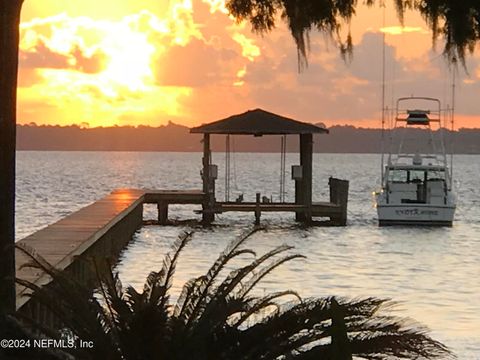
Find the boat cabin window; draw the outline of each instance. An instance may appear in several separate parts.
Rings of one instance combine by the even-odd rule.
[[[390,182],[399,183],[406,183],[408,178],[408,171],[404,170],[391,170],[389,173],[389,180]]]
[[[407,182],[416,183],[422,183],[425,179],[426,174],[425,171],[419,170],[410,170],[412,171],[408,171],[407,178]]]
[[[427,174],[427,180],[430,181],[445,181],[445,171],[443,170],[440,170],[436,171],[429,171]]]
[[[425,177],[425,173],[424,171],[416,170],[401,170],[397,169],[395,170],[391,170],[389,174],[389,181],[395,183],[419,183],[423,182]]]
[[[418,170],[414,170],[397,169],[389,171],[389,182],[398,183],[423,183],[427,181],[445,181],[445,171],[443,170]]]

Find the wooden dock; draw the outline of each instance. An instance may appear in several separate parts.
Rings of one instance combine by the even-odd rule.
[[[168,209],[170,204],[195,204],[203,206],[201,212],[205,212],[205,199],[210,197],[200,190],[155,190],[119,189],[90,205],[83,208],[19,241],[17,244],[24,248],[30,249],[56,268],[67,273],[79,282],[87,284],[93,277],[92,267],[89,259],[96,258],[110,259],[112,264],[143,222],[143,204],[158,204],[158,224],[168,224]],[[329,217],[332,225],[346,225],[346,214],[348,182],[331,178],[330,202],[314,203],[309,206],[292,203],[261,203],[259,193],[256,202],[252,203],[215,202],[213,208],[208,209],[212,218],[215,213],[234,212],[252,212],[255,216],[255,222],[259,224],[261,212],[293,212],[301,219],[306,214],[311,217]],[[18,311],[46,324],[52,323],[55,319],[33,298],[29,297],[28,289],[17,284],[16,293]],[[40,286],[47,285],[52,281],[44,272],[24,266],[31,260],[20,250],[16,249],[16,276]]]
[[[284,202],[265,202],[261,201],[262,198],[260,193],[256,193],[256,202],[215,202],[211,209],[203,210],[203,212],[208,211],[214,214],[220,214],[228,212],[252,212],[255,216],[255,223],[259,225],[262,212],[290,212],[295,213],[296,220],[304,222],[310,225],[318,224],[340,226],[345,226],[347,218],[348,192],[348,181],[331,178],[329,179],[330,195],[330,202],[313,202],[306,205],[302,203]],[[330,218],[326,221],[319,222],[313,218]],[[313,219],[307,221],[304,219]]]
[[[202,192],[198,190],[153,190],[119,189],[92,204],[21,240],[17,244],[32,250],[58,269],[67,271],[75,278],[81,282],[86,281],[91,276],[88,261],[82,261],[92,257],[116,258],[135,232],[143,224],[143,204],[148,203],[167,204],[201,204],[204,197]],[[23,266],[31,260],[17,248],[16,253],[16,276],[21,279],[27,280],[39,285],[47,285],[51,279],[40,271]],[[42,321],[48,321],[45,309],[41,309],[38,303],[25,296],[29,291],[18,284],[16,289],[17,303],[17,310],[25,312],[29,315]]]

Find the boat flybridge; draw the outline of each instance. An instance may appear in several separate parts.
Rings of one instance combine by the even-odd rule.
[[[385,165],[385,157],[382,153],[382,188],[380,192],[375,193],[379,225],[406,225],[451,226],[453,221],[456,204],[456,200],[452,190],[452,163],[453,157],[450,157],[450,168],[449,170],[444,138],[446,121],[448,116],[454,113],[449,110],[442,110],[440,101],[434,98],[414,97],[398,99],[393,120],[394,126],[389,130],[390,148]]]

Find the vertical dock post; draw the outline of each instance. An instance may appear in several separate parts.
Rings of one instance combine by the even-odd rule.
[[[168,221],[168,203],[162,201],[157,203],[158,215],[158,221],[160,225],[167,225]]]
[[[312,173],[313,165],[312,167],[313,157],[313,134],[300,134],[300,162],[302,166],[302,178],[301,183],[302,203],[304,206],[303,221],[308,224],[312,222]]]
[[[202,222],[207,225],[212,223],[214,220],[214,215],[213,211],[214,193],[211,192],[215,190],[211,188],[210,173],[210,156],[211,158],[210,149],[210,134],[205,133],[203,139],[203,153],[202,166],[203,164],[202,175],[203,187],[204,199],[202,205]]]
[[[255,225],[260,225],[260,221],[261,215],[260,205],[261,193],[256,193],[255,213]]]
[[[349,181],[331,177],[329,178],[330,196],[330,202],[339,205],[341,209],[341,214],[337,217],[331,219],[336,225],[345,226],[347,222],[347,212],[349,183]]]
[[[302,181],[300,178],[299,180],[295,180],[295,204],[300,205],[304,204],[303,203],[303,196],[302,185]],[[302,211],[297,211],[299,210],[295,211],[295,221],[300,222],[304,220],[304,212]]]

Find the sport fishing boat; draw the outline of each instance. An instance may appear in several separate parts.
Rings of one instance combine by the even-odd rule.
[[[450,169],[449,169],[446,149],[444,140],[447,117],[451,114],[453,123],[453,110],[442,110],[439,99],[420,97],[398,98],[393,120],[394,126],[389,130],[390,150],[384,165],[385,156],[382,152],[382,188],[380,192],[375,193],[379,225],[407,225],[452,226],[456,205],[456,199],[452,189],[452,174],[453,156],[450,157]],[[427,134],[428,141],[424,141]]]

